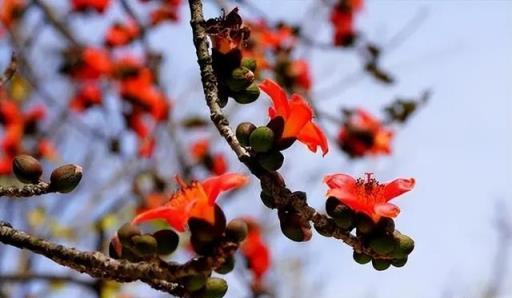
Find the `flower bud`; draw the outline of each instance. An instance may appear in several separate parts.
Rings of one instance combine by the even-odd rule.
[[[239,92],[232,92],[231,95],[235,100],[237,102],[241,104],[246,104],[251,103],[257,100],[260,94],[260,91],[258,85],[254,82],[245,89]]]
[[[226,220],[225,215],[221,208],[217,205],[215,205],[214,224],[212,224],[202,219],[193,217],[188,220],[188,224],[191,234],[201,242],[210,242],[221,236],[224,231],[226,227]]]
[[[133,224],[129,223],[126,223],[122,226],[121,226],[117,232],[117,234],[121,243],[125,246],[130,246],[133,244],[132,239],[132,237],[141,235],[142,231],[139,227]]]
[[[341,228],[346,230],[350,230],[353,228],[355,219],[354,220],[355,215],[352,209],[341,203],[337,204],[334,208],[331,206],[334,206],[334,202],[328,200],[326,203],[326,210],[329,209],[328,213],[335,221],[337,225]],[[338,199],[333,198],[336,200]]]
[[[236,130],[236,137],[241,145],[245,146],[249,146],[249,138],[252,132],[256,129],[255,125],[249,122],[243,122],[238,125],[238,126]]]
[[[394,249],[397,242],[395,240],[392,236],[380,235],[371,239],[369,243],[369,247],[378,254],[381,255],[386,255],[392,252]]]
[[[218,278],[209,278],[206,282],[205,288],[202,290],[198,296],[198,298],[223,298],[226,293],[228,289],[228,287],[227,283],[224,279]]]
[[[231,74],[231,77],[227,78],[226,84],[231,91],[238,92],[242,92],[254,82],[255,77],[253,72],[249,69],[245,67],[240,67],[234,69]]]
[[[241,62],[241,64],[242,66],[247,68],[253,72],[255,72],[257,67],[257,63],[255,59],[251,58],[243,58]]]
[[[38,183],[43,171],[41,165],[39,161],[33,157],[29,155],[19,155],[14,158],[12,165],[13,171],[18,180],[24,183]]]
[[[137,235],[132,237],[133,245],[134,245],[133,249],[136,254],[143,257],[150,256],[154,255],[157,251],[158,244],[155,238],[148,234],[144,234],[146,235]]]
[[[244,220],[240,219],[234,219],[228,223],[226,230],[226,236],[230,239],[236,242],[240,242],[244,240],[247,236],[248,232],[248,228],[247,224]]]
[[[265,152],[269,151],[272,147],[274,142],[274,135],[273,131],[269,128],[265,126],[260,126],[253,131],[249,137],[249,141],[250,145],[254,151],[259,152]]]
[[[79,183],[82,177],[82,169],[79,165],[69,164],[54,169],[51,175],[50,180],[50,189],[57,192],[64,193],[68,193],[74,190]]]
[[[357,231],[360,234],[369,234],[374,231],[375,227],[375,225],[373,221],[370,217],[365,214],[361,213],[357,213],[355,217],[355,223]]]
[[[271,209],[275,209],[276,207],[274,200],[272,196],[268,194],[263,191],[260,193],[260,197],[262,201],[265,206]]]
[[[202,241],[204,240],[198,238],[196,235],[192,234],[190,238],[190,242],[193,249],[197,254],[202,255],[208,255],[212,253],[217,244],[216,238],[209,241]]]
[[[215,272],[219,273],[220,274],[227,274],[233,270],[235,265],[235,260],[233,256],[229,256],[231,257],[228,257],[222,265],[222,266],[216,269]]]
[[[353,253],[353,258],[357,263],[361,264],[365,264],[369,263],[372,259],[371,257],[367,255],[362,253],[357,253],[355,250]]]
[[[207,277],[201,274],[197,274],[199,275],[195,275],[187,276],[187,277],[183,279],[182,283],[186,290],[190,291],[191,292],[195,292],[201,289],[205,286],[207,278]]]
[[[395,224],[392,218],[384,217],[383,217],[377,222],[376,229],[380,232],[384,233],[388,233],[390,234],[394,232],[395,228]]]
[[[414,247],[414,243],[413,239],[412,239],[406,235],[402,234],[397,231],[396,230],[394,234],[393,235],[397,244],[392,254],[393,257],[398,259],[406,257],[413,251]]]
[[[271,152],[261,153],[257,155],[257,160],[260,165],[266,170],[271,172],[274,171],[278,170],[282,166],[284,161],[284,157],[282,153],[278,151],[269,151]]]
[[[302,223],[299,214],[286,210],[278,210],[278,216],[280,221],[280,225],[282,232],[285,236],[291,240],[298,242],[303,242],[311,240],[312,234],[311,229],[302,225]]]
[[[382,271],[388,269],[390,266],[390,261],[386,260],[378,259],[372,259],[372,264],[375,270],[376,269],[378,271]]]
[[[153,237],[156,239],[157,243],[157,251],[159,255],[168,255],[174,252],[176,249],[179,243],[179,237],[174,231],[170,230],[161,230],[154,233],[153,232]]]
[[[403,267],[407,262],[408,258],[407,257],[403,257],[405,258],[397,259],[392,260],[391,264],[395,267],[400,268],[398,267]]]

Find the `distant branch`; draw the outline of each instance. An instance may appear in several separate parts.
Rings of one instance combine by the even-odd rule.
[[[11,80],[15,73],[17,68],[17,59],[15,54],[14,51],[11,55],[10,63],[9,64],[4,71],[2,76],[0,76],[0,87],[1,87]]]

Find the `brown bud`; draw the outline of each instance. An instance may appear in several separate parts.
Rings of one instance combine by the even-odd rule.
[[[244,240],[246,237],[248,233],[248,227],[245,221],[241,219],[235,219],[231,221],[230,221],[226,229],[226,236],[236,242],[240,242]]]
[[[33,157],[29,155],[19,155],[14,158],[12,165],[13,171],[18,180],[24,183],[38,183],[43,171],[41,165],[39,161]]]
[[[74,190],[79,183],[82,177],[82,169],[79,165],[69,164],[60,167],[54,170],[51,175],[50,180],[50,189],[57,192],[64,193],[68,193]]]

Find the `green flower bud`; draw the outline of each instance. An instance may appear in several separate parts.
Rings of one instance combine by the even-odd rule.
[[[259,152],[265,152],[269,151],[272,147],[274,142],[274,135],[273,131],[269,128],[265,126],[260,126],[253,131],[249,137],[249,141],[250,145],[254,151]]]
[[[232,92],[231,95],[235,100],[237,102],[241,104],[246,104],[251,103],[257,100],[260,94],[260,91],[258,85],[254,82],[245,89],[239,92]]]
[[[168,255],[174,252],[176,249],[179,243],[179,237],[174,231],[170,230],[161,230],[154,233],[153,232],[153,237],[156,239],[157,243],[157,250],[158,254],[163,255]]]
[[[365,214],[361,213],[357,213],[355,217],[355,223],[357,230],[358,233],[364,235],[369,234],[373,232],[375,228],[375,224],[371,218]]]
[[[391,264],[395,267],[403,267],[407,262],[408,258],[406,256],[405,258],[397,259],[392,260]]]
[[[231,91],[236,92],[242,92],[254,82],[255,77],[253,72],[249,69],[245,67],[240,67],[234,69],[231,74],[231,77],[227,78],[226,84]]]
[[[12,165],[12,168],[14,173],[18,180],[24,183],[38,183],[43,171],[41,165],[39,161],[33,157],[29,155],[19,155],[14,158]]]
[[[284,161],[284,157],[282,153],[278,151],[269,151],[271,152],[262,153],[257,155],[257,160],[258,162],[265,170],[270,171],[275,171],[282,167]]]
[[[406,257],[413,251],[414,247],[414,243],[413,239],[412,239],[406,235],[402,234],[397,231],[393,234],[393,235],[398,244],[393,252],[393,257],[398,258],[402,258]]]
[[[129,223],[126,223],[122,226],[121,226],[117,232],[117,234],[121,243],[125,246],[130,246],[133,244],[132,239],[132,237],[141,235],[142,231],[139,227],[133,224]]]
[[[386,255],[392,252],[396,246],[396,242],[394,238],[389,236],[384,235],[380,235],[373,238],[371,239],[369,243],[369,247],[378,254],[381,255]]]
[[[222,265],[222,266],[216,269],[215,271],[220,274],[227,274],[233,270],[235,265],[235,261],[234,257],[230,256],[232,257],[228,257]]]
[[[227,224],[226,231],[226,236],[230,239],[236,242],[240,242],[244,240],[246,237],[248,233],[248,228],[247,224],[244,220],[240,219],[235,219],[231,221]]]
[[[255,59],[251,58],[243,58],[241,62],[241,65],[249,69],[253,72],[255,72],[257,67],[257,63]]]
[[[201,255],[208,255],[212,253],[217,243],[216,239],[213,239],[209,241],[204,241],[200,239],[194,234],[192,234],[190,238],[190,242],[194,251],[198,254]]]
[[[353,258],[357,263],[361,264],[365,264],[369,263],[372,259],[371,257],[367,255],[362,253],[357,253],[355,250],[353,253]]]
[[[158,244],[156,240],[152,235],[146,234],[144,235],[137,235],[132,237],[133,244],[134,246],[133,248],[134,252],[140,256],[144,257],[153,255],[157,253]]]
[[[50,180],[50,189],[57,192],[64,193],[68,193],[74,190],[79,183],[82,177],[82,169],[79,165],[68,164],[54,169],[51,175]]]
[[[249,122],[242,122],[237,126],[236,133],[236,137],[240,144],[244,146],[248,146],[250,145],[249,140],[249,138],[252,132],[256,129],[255,125]]]
[[[208,278],[205,288],[203,289],[198,297],[201,298],[223,298],[226,293],[228,289],[228,287],[227,283],[224,279],[218,278]]]
[[[390,261],[386,260],[378,259],[372,259],[372,264],[375,270],[376,269],[378,271],[382,271],[388,269],[390,266]]]
[[[377,230],[384,233],[393,233],[395,229],[395,224],[392,218],[384,217],[383,217],[377,222],[376,226],[376,230]]]
[[[207,277],[201,274],[197,275],[192,275],[187,277],[183,279],[182,283],[186,290],[193,292],[199,291],[201,289],[205,286],[207,279]]]
[[[291,240],[298,242],[303,242],[311,240],[312,234],[311,229],[302,225],[300,217],[297,213],[286,210],[278,210],[278,216],[280,220],[280,224],[281,230],[284,235]]]
[[[273,197],[266,193],[262,191],[260,194],[260,197],[262,201],[265,206],[271,209],[275,209],[276,207],[275,203],[274,202]]]
[[[326,203],[326,210],[328,210],[328,214],[334,219],[337,225],[341,228],[346,230],[350,230],[353,228],[355,220],[355,215],[352,209],[341,203],[338,199],[334,198],[329,198]],[[339,202],[337,204],[334,200]]]

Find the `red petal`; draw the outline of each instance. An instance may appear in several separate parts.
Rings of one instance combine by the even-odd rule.
[[[287,96],[284,90],[275,82],[269,79],[265,79],[262,83],[259,84],[259,88],[269,96],[273,103],[275,111],[284,118],[287,118],[289,114],[289,108],[288,103]]]
[[[132,222],[133,224],[137,224],[148,221],[158,219],[162,219],[168,222],[167,223],[178,231],[181,232],[185,231],[185,227],[188,219],[188,214],[180,210],[173,209],[166,206],[161,206],[163,207],[154,208],[137,215]]]
[[[309,122],[302,129],[297,137],[299,141],[307,145],[312,152],[316,152],[318,146],[320,146],[324,156],[328,153],[328,144],[327,139],[325,135],[321,129],[313,122]]]
[[[400,211],[399,207],[393,204],[389,203],[376,203],[374,207],[374,211],[377,215],[385,217],[390,217],[392,218],[397,217],[400,212]]]
[[[383,192],[383,196],[384,196],[386,202],[400,195],[413,189],[415,185],[415,180],[414,178],[406,179],[399,178],[385,184]]]
[[[331,175],[328,175],[324,177],[324,183],[326,183],[327,184],[329,188],[346,188],[353,189],[356,183],[356,180],[352,177],[348,175],[344,174],[335,174]]]
[[[313,113],[311,108],[308,104],[303,98],[298,95],[294,94],[291,99],[289,106],[289,116],[285,120],[285,127],[283,133],[283,138],[292,137],[297,137],[306,124],[312,120]]]
[[[201,184],[209,199],[209,203],[212,204],[214,203],[220,193],[220,192],[229,190],[231,189],[240,187],[244,185],[248,182],[248,177],[237,173],[226,173],[219,176],[215,176],[204,180]]]

